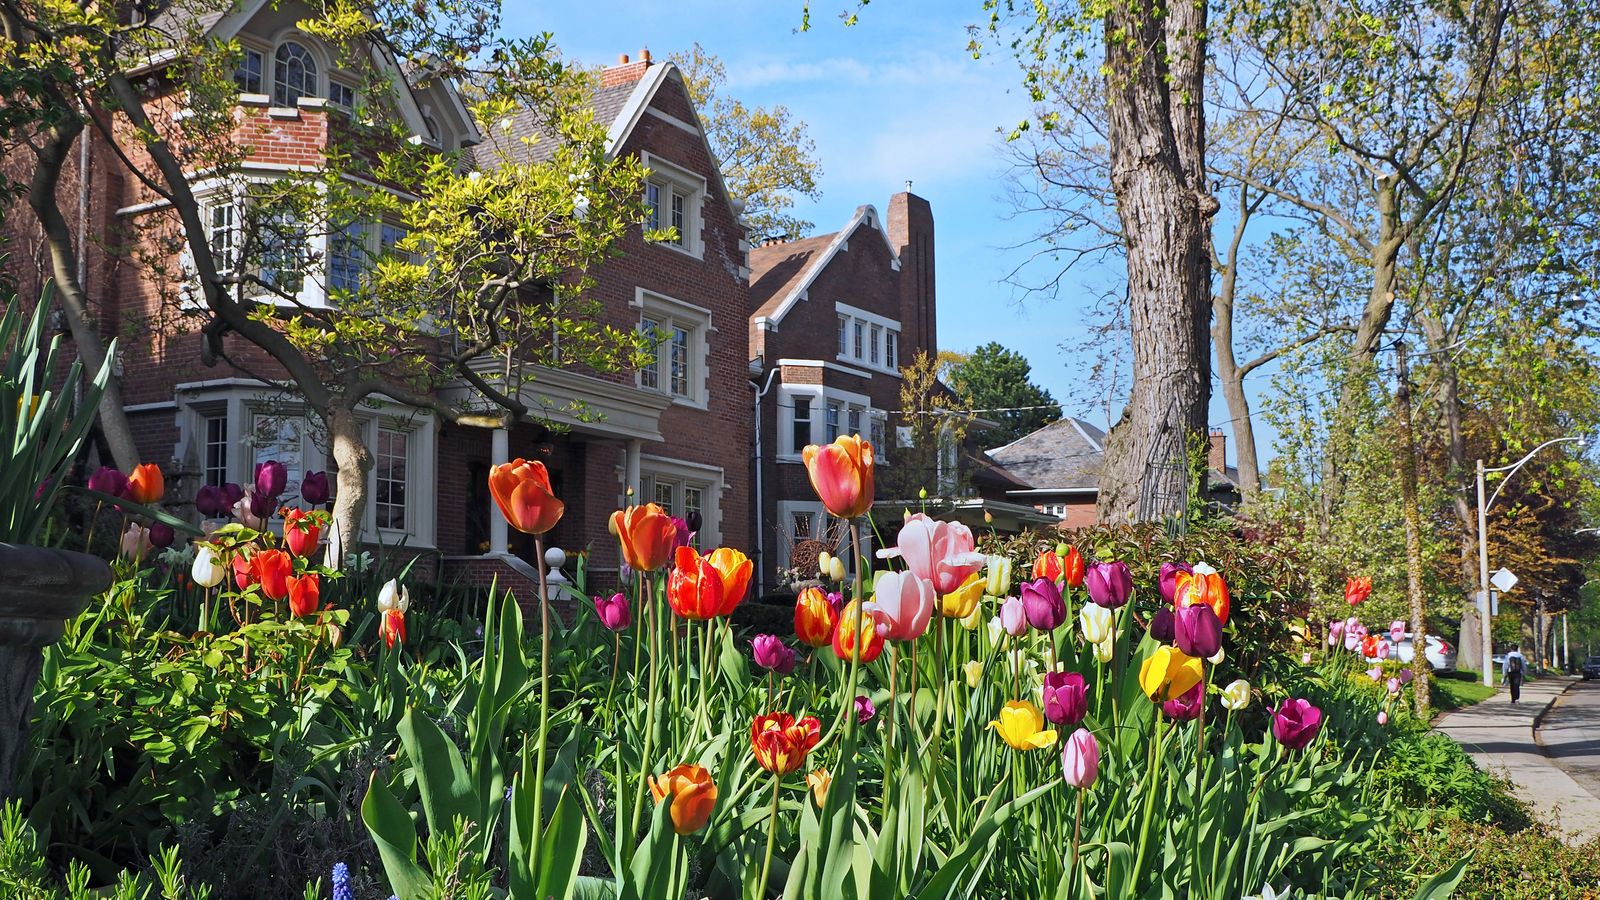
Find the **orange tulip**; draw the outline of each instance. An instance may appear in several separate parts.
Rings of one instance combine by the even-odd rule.
[[[797,599],[795,610],[795,632],[800,641],[812,647],[822,647],[832,640],[834,628],[838,620],[838,614],[821,588],[811,587],[802,591]]]
[[[717,787],[708,770],[699,765],[681,764],[660,775],[651,776],[647,781],[657,804],[671,797],[670,814],[676,833],[680,835],[690,834],[704,827],[713,811],[718,795]]]
[[[392,649],[398,643],[403,643],[406,637],[405,612],[398,608],[391,608],[383,611],[380,627],[380,634],[387,648]]]
[[[294,508],[285,507],[279,511],[284,521],[284,543],[295,556],[305,557],[317,547],[320,536],[320,525],[306,511]]]
[[[1071,587],[1080,587],[1084,580],[1086,565],[1083,557],[1076,547],[1067,544],[1065,555],[1054,550],[1045,550],[1036,558],[1033,569],[1033,578],[1038,579],[1042,578],[1058,582]]]
[[[807,755],[820,739],[820,721],[815,717],[809,716],[797,721],[788,713],[779,712],[757,717],[752,724],[751,738],[754,756],[761,767],[779,776],[797,771],[804,765]]]
[[[872,445],[857,435],[840,435],[831,445],[807,445],[801,454],[812,485],[827,510],[840,518],[851,519],[864,514],[872,505],[874,497],[874,455]]]
[[[681,546],[677,549],[674,568],[668,580],[667,596],[669,605],[675,613],[684,618],[696,620],[710,619],[731,610],[732,606],[726,603],[723,576],[709,558],[700,556],[692,547]]]
[[[659,569],[671,559],[677,531],[671,516],[654,502],[640,506],[632,506],[612,513],[609,524],[611,530],[619,539],[624,560],[636,572],[647,572]]]
[[[753,570],[753,564],[742,551],[720,546],[705,557],[721,577],[723,588],[723,605],[719,615],[728,615],[745,598]]]
[[[300,577],[291,576],[287,580],[289,607],[291,614],[296,617],[308,616],[318,610],[320,597],[320,582],[319,575],[311,573]]]
[[[529,534],[543,534],[555,526],[564,512],[564,504],[552,494],[547,470],[542,462],[519,459],[494,466],[489,473],[489,488],[502,514],[511,526]]]
[[[1372,592],[1372,581],[1370,577],[1352,577],[1347,577],[1347,582],[1345,590],[1345,599],[1350,605],[1355,606],[1365,601]]]
[[[870,663],[880,655],[884,647],[885,639],[878,631],[878,618],[876,613],[862,611],[860,601],[851,601],[840,613],[833,634],[832,646],[839,659],[849,661],[859,645],[860,662]]]
[[[272,600],[282,600],[287,596],[289,588],[288,581],[293,569],[293,558],[285,551],[273,549],[259,551],[250,558],[251,565],[265,595]]]
[[[1220,574],[1210,567],[1202,563],[1196,564],[1194,573],[1179,572],[1175,583],[1174,600],[1175,610],[1198,604],[1211,606],[1221,624],[1227,623],[1231,606],[1231,602],[1227,586]]]
[[[128,478],[128,499],[141,504],[149,504],[159,502],[164,495],[164,476],[159,466],[153,463],[145,463],[137,466]]]

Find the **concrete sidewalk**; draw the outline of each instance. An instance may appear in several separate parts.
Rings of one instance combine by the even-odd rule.
[[[1547,677],[1524,685],[1519,703],[1513,705],[1505,688],[1483,702],[1440,717],[1433,727],[1464,746],[1483,770],[1509,778],[1514,794],[1529,804],[1542,820],[1566,833],[1570,843],[1581,843],[1600,836],[1600,798],[1591,793],[1545,755],[1535,738],[1535,722],[1576,679]]]

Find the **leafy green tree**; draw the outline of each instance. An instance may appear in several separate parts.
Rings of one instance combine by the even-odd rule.
[[[977,436],[986,449],[1008,443],[1062,417],[1062,409],[1048,391],[1034,383],[1031,377],[1031,365],[1024,356],[994,341],[980,346],[954,363],[947,376],[949,385],[979,417],[999,422],[1001,427],[983,431]]]

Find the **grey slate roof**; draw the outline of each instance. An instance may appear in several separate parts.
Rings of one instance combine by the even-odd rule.
[[[512,114],[509,129],[502,122],[480,123],[480,129],[485,133],[486,141],[472,149],[470,164],[476,168],[491,169],[507,161],[522,163],[539,163],[551,159],[561,139],[552,134],[534,111],[524,109]],[[622,112],[638,83],[633,80],[597,88],[590,99],[597,123],[610,127]],[[531,143],[522,140],[530,136],[539,138]]]
[[[1068,417],[1045,426],[1005,446],[988,451],[989,455],[1012,474],[1036,490],[1096,490],[1104,456],[1103,450],[1104,432],[1084,420]]]

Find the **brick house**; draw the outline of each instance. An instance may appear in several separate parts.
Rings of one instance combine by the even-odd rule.
[[[620,563],[605,520],[629,493],[702,518],[701,544],[750,545],[749,436],[754,414],[748,399],[745,327],[748,289],[744,232],[675,65],[654,63],[647,54],[601,71],[592,105],[609,128],[612,154],[639,157],[651,171],[646,197],[658,225],[679,227],[676,242],[648,243],[636,228],[621,243],[620,254],[593,271],[606,325],[647,329],[661,338],[656,361],[641,371],[601,375],[572,366],[539,370],[523,394],[530,408],[559,410],[546,418],[496,430],[452,425],[431,413],[380,398],[364,409],[367,442],[375,459],[362,533],[364,543],[423,551],[444,577],[499,578],[526,587],[532,543],[512,538],[486,492],[488,466],[515,456],[544,459],[569,512],[547,540],[571,552],[591,548],[590,568],[602,582]],[[289,467],[291,485],[305,472],[331,468],[329,454],[294,397],[259,380],[284,374],[266,354],[229,336],[226,351],[242,368],[202,363],[201,336],[165,323],[163,291],[135,260],[142,249],[124,244],[143,218],[167,215],[90,128],[81,136],[83,159],[61,180],[62,207],[81,210],[74,234],[100,334],[122,336],[118,359],[125,404],[143,458],[164,464],[172,498],[189,498],[202,483],[247,482],[255,462],[277,458]],[[246,53],[236,78],[240,91],[235,142],[248,148],[240,178],[270,180],[291,167],[317,164],[364,79],[334,66],[335,54],[294,25],[307,11],[296,4],[248,0],[197,21],[209,37],[237,40]],[[375,48],[371,60],[396,78],[395,106],[419,140],[442,151],[466,150],[465,165],[496,165],[471,150],[482,137],[452,85],[417,77]],[[21,297],[37,291],[44,265],[34,218],[21,206],[6,216],[7,242]],[[331,238],[314,237],[300,302],[326,305],[329,280],[351,276]],[[237,193],[196,179],[213,246],[229,241],[243,210]],[[404,233],[396,222],[365,223],[360,240],[381,248]],[[178,99],[157,94],[148,102],[167,116]],[[559,412],[576,399],[587,407],[583,416]],[[15,171],[30,161],[15,153],[5,164]]]

